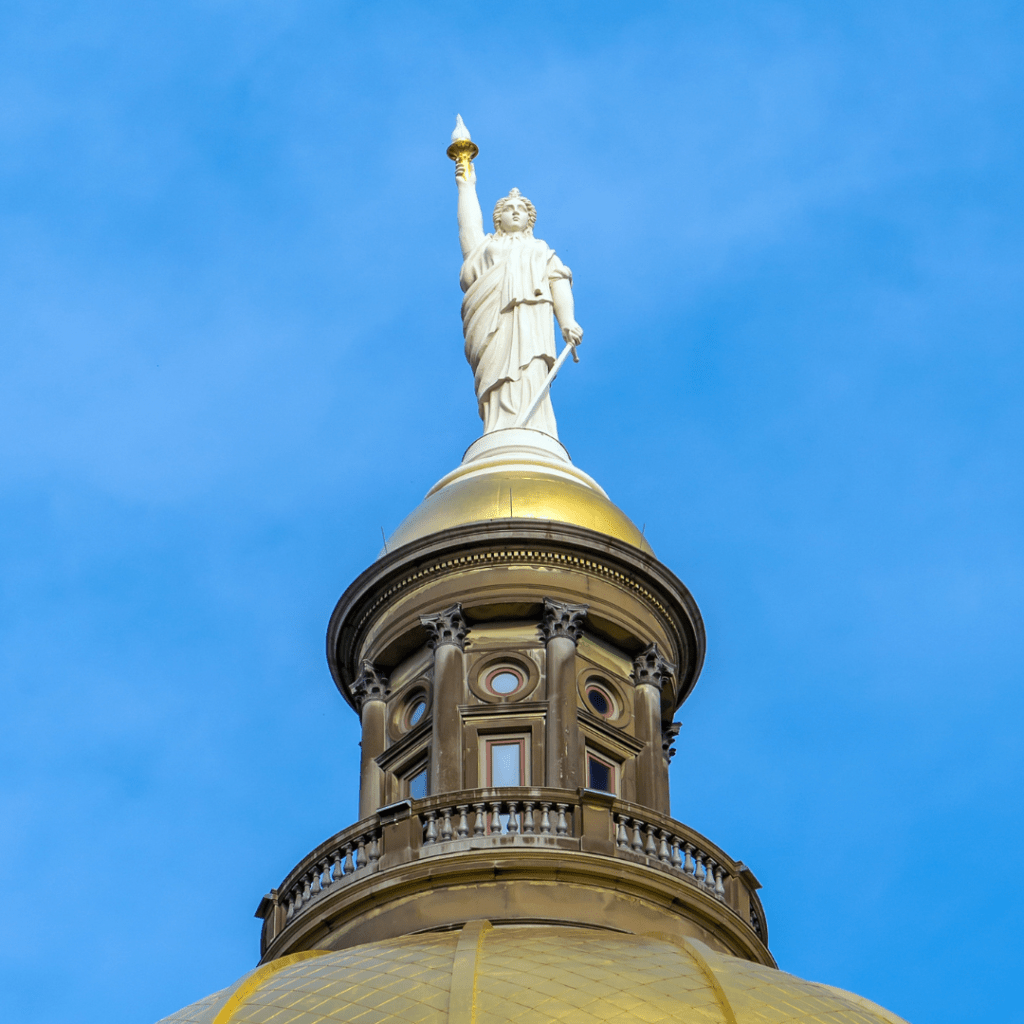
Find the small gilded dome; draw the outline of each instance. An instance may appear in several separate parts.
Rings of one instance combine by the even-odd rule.
[[[652,554],[652,549],[634,523],[609,498],[593,479],[572,465],[564,448],[556,440],[539,431],[521,428],[498,431],[483,436],[468,449],[461,465],[437,483],[387,540],[387,551],[453,527],[481,521],[523,518],[573,524],[607,535]]]
[[[161,1024],[315,1024],[322,1022],[441,1024],[453,1021],[478,1024],[575,1024],[579,1022],[614,1021],[618,1024],[689,1024],[905,1024],[901,1019],[864,998],[718,952],[694,940],[555,926],[495,926],[473,921],[460,931],[414,935],[333,951],[307,951],[269,962],[228,988],[166,1018]]]

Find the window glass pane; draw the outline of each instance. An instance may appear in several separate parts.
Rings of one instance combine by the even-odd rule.
[[[408,783],[409,791],[409,797],[412,799],[421,799],[427,797],[427,770],[423,769],[415,775],[410,778]]]
[[[492,691],[498,694],[506,695],[515,692],[519,687],[521,683],[520,677],[516,674],[508,670],[504,670],[493,675],[490,679],[489,684]]]
[[[610,766],[592,757],[588,757],[588,788],[606,792],[612,792],[612,771]]]
[[[495,742],[490,745],[491,769],[491,786],[522,786],[521,775],[521,755],[522,743],[518,742],[501,743]]]
[[[426,709],[426,701],[420,700],[413,705],[409,713],[409,726],[416,726],[422,719]]]
[[[601,716],[608,716],[612,709],[611,703],[606,693],[602,690],[596,687],[589,687],[586,692],[589,701],[594,710]]]

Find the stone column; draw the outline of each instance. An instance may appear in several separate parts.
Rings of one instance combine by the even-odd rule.
[[[384,802],[384,774],[375,759],[385,751],[386,739],[386,700],[389,690],[387,678],[377,672],[371,662],[363,661],[360,674],[353,684],[352,693],[360,712],[362,728],[360,783],[360,820],[374,813]]]
[[[585,784],[577,713],[576,646],[583,632],[583,625],[589,605],[568,604],[544,598],[544,617],[540,628],[546,647],[546,680],[548,711],[545,742],[545,787],[576,789]]]
[[[637,757],[636,799],[639,804],[656,809],[666,814],[670,813],[668,785],[668,765],[663,748],[663,735],[661,709],[661,694],[663,685],[671,680],[675,667],[662,656],[656,643],[652,643],[634,662],[635,706],[634,713],[637,738],[644,742],[644,748]]]
[[[430,794],[459,791],[463,788],[463,747],[459,706],[468,703],[464,664],[464,644],[467,632],[461,604],[455,604],[442,612],[420,617],[421,624],[428,630],[428,643],[434,652],[432,712],[432,737],[428,785]]]

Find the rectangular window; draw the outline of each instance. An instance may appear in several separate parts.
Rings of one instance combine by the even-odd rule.
[[[612,763],[587,750],[587,781],[588,788],[613,794],[617,792],[616,783],[616,766]]]
[[[525,785],[526,769],[526,737],[503,737],[486,740],[486,784],[488,788]]]
[[[428,779],[427,768],[425,767],[407,779],[407,783],[408,795],[410,799],[422,799],[426,797],[428,788],[427,783]]]

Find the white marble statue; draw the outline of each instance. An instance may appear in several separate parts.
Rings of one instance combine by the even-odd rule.
[[[583,330],[575,320],[570,271],[547,244],[532,235],[537,213],[532,203],[514,188],[494,206],[494,234],[484,234],[482,213],[476,192],[476,173],[469,159],[456,162],[459,235],[464,260],[459,281],[465,294],[462,309],[466,356],[473,370],[479,410],[485,433],[525,424],[557,438],[557,428],[549,394],[545,394],[526,424],[521,419],[543,387],[556,358],[553,315],[557,317],[564,340],[575,348],[581,341]]]

